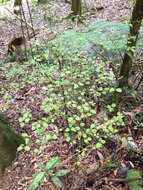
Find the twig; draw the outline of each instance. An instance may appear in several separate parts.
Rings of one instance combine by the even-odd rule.
[[[138,89],[140,85],[143,80],[143,73],[138,84],[135,89],[136,91]]]
[[[106,178],[107,181],[119,182],[123,182],[127,183],[132,181],[143,180],[143,178],[131,178],[121,179],[123,178],[115,179],[109,179],[111,178],[108,179]]]

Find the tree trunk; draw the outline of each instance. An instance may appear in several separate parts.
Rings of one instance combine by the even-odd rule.
[[[71,10],[73,15],[80,15],[81,17],[81,0],[72,0],[72,5]]]
[[[14,12],[16,15],[20,15],[21,13],[21,9],[20,11],[22,4],[22,0],[14,0]]]
[[[22,0],[14,0],[14,6],[20,6],[22,4]]]
[[[6,117],[2,114],[0,114],[0,177],[2,177],[4,170],[7,166],[11,164],[11,163],[15,158],[17,150],[17,148],[20,144],[24,144],[24,140],[23,137],[18,134],[15,133],[12,129]]]
[[[130,87],[128,79],[129,77],[129,73],[131,69],[132,65],[133,58],[134,54],[134,49],[135,49],[138,37],[141,24],[143,17],[143,1],[141,0],[136,0],[136,3],[133,9],[131,20],[130,29],[130,33],[128,37],[127,45],[127,49],[125,54],[124,57],[123,62],[121,66],[119,81],[119,87],[126,87],[124,86]]]

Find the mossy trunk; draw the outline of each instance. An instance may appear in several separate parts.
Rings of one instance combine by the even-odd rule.
[[[71,10],[73,15],[80,15],[81,17],[81,0],[72,0],[72,5]]]
[[[7,120],[8,119],[4,117],[3,114],[0,114],[0,176],[1,178],[4,172],[4,169],[9,165],[10,165],[13,160],[14,160],[16,156],[17,148],[20,144],[24,144],[24,139],[18,134],[13,131]]]
[[[138,37],[140,28],[142,22],[143,16],[143,1],[141,0],[136,0],[136,3],[133,9],[132,15],[130,23],[130,33],[128,37],[127,46],[127,50],[124,56],[123,62],[121,66],[119,81],[119,87],[126,87],[124,86],[130,87],[128,79],[129,77],[129,73],[131,69],[132,65],[133,58],[134,54],[134,49],[135,49]]]

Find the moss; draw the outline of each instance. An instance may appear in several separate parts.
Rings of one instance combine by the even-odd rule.
[[[17,148],[20,144],[24,144],[24,140],[23,137],[13,131],[9,123],[9,120],[2,114],[0,114],[0,176],[2,176],[5,168],[9,165],[10,165],[13,160],[14,160],[16,156]]]

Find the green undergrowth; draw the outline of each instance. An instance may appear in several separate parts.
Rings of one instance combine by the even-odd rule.
[[[76,54],[78,50],[81,50],[87,52],[89,57],[90,56],[92,57],[98,54],[99,53],[107,59],[105,60],[111,61],[115,60],[115,63],[119,62],[122,58],[122,57],[125,52],[126,48],[127,36],[129,32],[129,27],[127,23],[122,23],[112,22],[102,19],[93,19],[89,25],[87,26],[80,27],[80,31],[77,27],[72,30],[68,31],[65,32],[56,39],[54,41],[65,48],[71,50],[69,51]],[[139,39],[137,43],[136,50],[137,52],[142,50],[143,46],[143,41],[142,36],[143,32],[143,28],[141,26],[140,32]]]
[[[122,115],[119,111],[113,118],[108,118],[107,114],[103,115],[98,111],[99,107],[99,103],[102,109],[106,107],[109,112],[113,112],[116,105],[114,102],[106,106],[104,103],[103,98],[106,94],[115,92],[116,91],[121,92],[121,89],[116,88],[114,85],[115,78],[113,72],[108,66],[109,62],[100,62],[100,64],[95,65],[96,57],[86,59],[84,56],[84,52],[81,52],[76,56],[54,44],[52,48],[52,56],[49,58],[54,61],[51,64],[41,65],[42,70],[37,69],[41,77],[37,78],[37,82],[41,85],[45,84],[45,88],[41,91],[44,97],[39,111],[44,113],[46,116],[35,122],[31,122],[28,115],[33,113],[25,111],[22,117],[19,118],[20,126],[24,128],[24,123],[29,122],[33,131],[39,136],[35,143],[40,150],[44,150],[46,141],[58,139],[59,134],[64,135],[65,139],[73,148],[79,157],[84,156],[87,150],[87,147],[91,147],[94,149],[102,148],[102,145],[106,143],[106,139],[117,132],[117,126],[123,125]],[[47,131],[48,127],[52,124],[59,123],[54,130],[54,133],[50,134]],[[36,147],[33,152],[37,152],[39,151]],[[30,150],[27,145],[26,149]]]
[[[106,96],[110,94],[113,97],[115,92],[121,93],[123,91],[116,87],[116,79],[108,59],[104,60],[98,59],[100,54],[92,52],[92,57],[89,52],[91,49],[91,44],[90,40],[95,36],[97,40],[101,42],[104,47],[103,49],[116,50],[116,46],[112,38],[112,43],[104,39],[102,34],[104,28],[99,27],[99,22],[97,22],[94,30],[90,27],[79,35],[75,36],[75,31],[69,31],[68,38],[60,36],[60,37],[53,41],[46,47],[43,46],[44,51],[40,52],[33,48],[34,58],[30,59],[22,64],[16,62],[4,64],[1,67],[7,82],[10,82],[9,89],[1,91],[1,97],[4,98],[7,92],[9,96],[24,89],[37,85],[42,87],[40,93],[42,96],[42,102],[40,106],[39,112],[42,112],[46,116],[34,122],[32,120],[32,112],[29,107],[20,112],[22,116],[19,119],[19,124],[22,128],[27,124],[31,125],[31,128],[36,135],[37,139],[34,146],[44,150],[46,141],[55,140],[59,137],[59,134],[64,136],[66,141],[72,146],[74,151],[80,156],[84,156],[88,146],[94,149],[101,148],[106,142],[106,138],[108,138],[118,131],[118,126],[122,126],[124,125],[121,113],[117,111],[117,115],[113,114],[117,103],[113,101],[106,101]],[[23,135],[26,139],[26,150],[30,151],[30,142],[29,137],[25,132]],[[57,124],[51,135],[48,130],[51,124]],[[38,152],[40,149],[35,148],[33,152]],[[10,98],[6,98],[5,103],[8,103]],[[90,31],[94,31],[96,27],[96,31],[91,35]],[[65,40],[72,40],[72,43]],[[115,36],[119,41],[119,36]],[[108,113],[112,113],[109,118]],[[107,22],[103,23],[104,25],[109,23]],[[19,147],[20,151],[23,147]],[[40,43],[39,47],[43,45]]]

